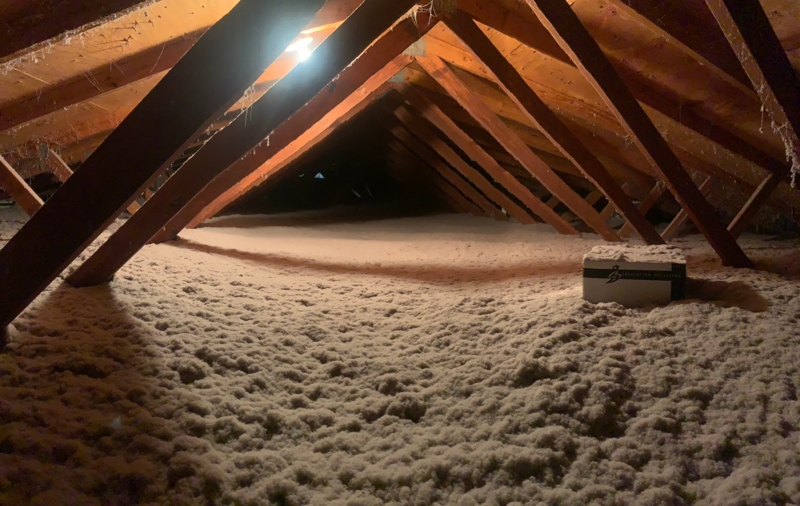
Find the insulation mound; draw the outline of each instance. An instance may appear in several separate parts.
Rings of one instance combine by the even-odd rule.
[[[647,263],[667,263],[686,264],[686,259],[685,252],[679,247],[672,245],[660,245],[654,246],[623,244],[604,244],[592,248],[583,258],[584,261],[607,261],[624,262]]]
[[[580,258],[600,240],[559,236],[542,228],[453,215],[344,223],[300,215],[222,219],[172,244],[147,246],[108,285],[80,290],[53,284],[10,328],[10,345],[0,356],[0,505],[202,504],[239,505],[559,505],[800,504],[800,409],[797,366],[800,362],[800,255],[797,241],[771,241],[744,235],[742,246],[766,271],[724,269],[701,237],[681,239],[692,273],[688,300],[649,310],[627,309],[615,304],[591,304],[581,299]],[[0,210],[0,237],[8,239],[22,220],[17,212]]]

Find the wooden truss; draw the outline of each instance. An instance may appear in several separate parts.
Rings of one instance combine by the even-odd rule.
[[[423,8],[408,14],[418,0],[243,0],[214,26],[130,55],[111,66],[95,68],[92,80],[73,78],[0,106],[0,131],[19,128],[57,110],[90,100],[108,90],[161,79],[131,112],[94,121],[81,132],[80,147],[94,150],[74,175],[63,158],[51,151],[45,162],[63,185],[45,205],[0,156],[0,185],[33,217],[0,253],[0,327],[7,325],[128,206],[132,217],[67,279],[72,285],[85,286],[106,282],[147,243],[166,241],[210,218],[267,180],[273,181],[365,110],[379,117],[387,136],[388,171],[400,182],[424,189],[458,212],[549,225],[564,235],[590,229],[609,241],[620,241],[635,232],[648,244],[668,243],[691,219],[726,265],[745,268],[753,265],[735,241],[763,204],[782,209],[794,206],[772,196],[777,187],[790,179],[790,164],[712,120],[687,110],[604,52],[565,0],[526,0],[511,10],[492,0],[458,0],[458,11],[439,19]],[[616,6],[674,44],[724,82],[765,107],[792,148],[800,131],[800,83],[757,0],[707,0],[707,19],[718,21],[709,37],[729,44],[710,44],[659,10],[660,6],[644,0],[610,0]],[[486,32],[487,26],[581,74],[607,105],[597,121],[629,138],[642,156],[624,152],[608,140],[594,135],[576,117],[574,106],[525,76]],[[748,181],[667,142],[654,118],[675,124],[695,137],[766,170],[764,178]],[[750,197],[727,228],[708,199],[716,185],[726,185]],[[3,45],[7,55],[73,28],[82,19],[68,16]],[[331,34],[315,48],[309,63],[296,65],[280,54],[304,30]],[[672,223],[660,235],[645,217],[669,191],[680,206]],[[134,6],[136,2],[117,0],[102,10],[82,10],[94,19]],[[158,189],[150,184],[168,168],[175,173]],[[608,223],[615,212],[627,222],[617,231]],[[420,41],[440,45],[430,53],[415,46]],[[141,130],[155,131],[149,143],[138,142]],[[461,45],[443,46],[442,38],[452,36]],[[147,200],[138,211],[134,200],[144,192]],[[241,99],[250,86],[255,96]],[[39,254],[28,254],[34,244]]]

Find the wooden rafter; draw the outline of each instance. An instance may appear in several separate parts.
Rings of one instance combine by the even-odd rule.
[[[600,214],[604,219],[608,220],[617,210],[612,202],[608,202]],[[626,181],[622,186],[623,191],[627,192],[631,185]]]
[[[668,242],[674,239],[683,227],[689,218],[688,214],[685,209],[682,209],[674,218],[673,220],[661,234],[664,240]],[[704,180],[699,187],[700,192],[702,193],[704,197],[711,193],[713,178],[709,176],[704,179]]]
[[[320,46],[306,65],[295,67],[286,78],[275,85],[243,115],[209,141],[199,153],[185,164],[141,211],[122,227],[83,265],[68,280],[77,286],[94,285],[108,280],[163,227],[167,226],[189,202],[200,197],[197,193],[234,165],[249,175],[305,131],[362,84],[386,63],[388,55],[381,44],[364,53],[362,63],[348,66],[377,37],[413,5],[412,0],[392,2],[390,8],[383,2],[367,2],[354,12],[337,31]],[[187,216],[176,232],[182,229],[194,216]],[[215,198],[227,188],[215,187]],[[406,45],[396,49],[395,55],[405,49]],[[323,90],[338,75],[336,81]],[[261,142],[269,135],[269,142]]]
[[[44,204],[42,200],[36,193],[3,157],[0,155],[0,187],[4,189],[24,212],[30,216],[32,216],[39,211]]]
[[[242,0],[208,32],[146,97],[67,182],[0,251],[0,283],[4,288],[0,293],[0,328],[4,328],[100,234],[143,189],[145,185],[167,167],[215,118],[224,113],[283,51],[322,5],[324,0],[282,0],[267,2],[259,0]],[[143,130],[154,132],[148,144],[137,143]],[[30,247],[37,247],[37,255],[30,255]],[[53,236],[53,230],[59,230],[58,237]]]
[[[590,227],[607,240],[614,241],[619,239],[614,231],[599,218],[599,214],[554,173],[552,169],[533,153],[521,139],[486,106],[452,71],[439,57],[416,57],[416,61],[492,135],[524,168],[586,222]]]
[[[630,154],[603,140],[598,137],[594,137],[591,131],[583,129],[575,122],[567,123],[565,117],[560,117],[570,129],[576,132],[582,142],[593,152],[603,155],[603,162],[613,168],[615,177],[629,181],[643,192],[650,189],[654,183],[653,177],[649,174],[653,170],[648,165],[635,162],[637,166],[629,165]],[[504,122],[530,147],[538,152],[545,152],[558,156],[564,155],[550,143],[543,134],[532,128],[527,122],[523,123],[522,114],[514,115],[508,112],[518,109],[507,96],[499,97],[499,102],[493,97],[480,94],[481,98],[485,99],[495,113],[503,118]],[[474,128],[468,131],[467,127],[476,127],[485,132],[474,119],[449,96],[430,89],[419,89],[421,93],[433,101],[469,133],[473,135]],[[477,93],[476,88],[468,78],[468,73],[462,72],[460,78]]]
[[[62,159],[60,155],[55,152],[49,148],[45,162],[50,170],[63,185],[66,181],[71,177],[73,173],[68,164]],[[135,214],[140,208],[139,204],[134,201],[129,204],[126,209],[130,215]]]
[[[298,130],[292,131],[286,129],[287,136],[285,142],[291,142],[339,103],[345,99],[369,78],[370,85],[379,86],[402,70],[409,63],[407,58],[397,59],[393,64],[390,60],[404,51],[438,23],[438,18],[428,18],[426,13],[418,13],[415,18],[409,17],[404,18],[376,41],[370,48],[339,76],[327,92],[323,92],[317,100],[322,103],[313,103],[303,108],[302,113],[308,116],[304,121],[301,117],[291,118]],[[279,141],[277,145],[274,132],[267,146],[261,145],[256,151],[227,171],[232,173],[224,176],[224,180],[215,181],[213,191],[209,188],[196,198],[204,198],[205,206],[201,213],[189,217],[187,210],[181,212],[181,219],[169,224],[169,235],[177,235],[188,223],[197,224],[212,216],[241,196],[262,180],[263,173],[272,170],[268,166],[263,166],[263,172],[259,169],[277,152],[271,146],[283,146]],[[294,91],[287,88],[287,94]],[[390,74],[394,67],[395,72]],[[330,95],[327,99],[321,98]]]
[[[338,128],[351,120],[364,111],[390,89],[391,85],[385,82],[379,84],[380,77],[376,77],[334,109],[326,116],[259,166],[254,169],[241,161],[204,188],[202,192],[178,213],[151,241],[157,243],[173,239],[185,228],[194,228],[215,215],[250,191],[287,167],[328,137]],[[288,131],[280,128],[273,135]],[[374,85],[375,87],[370,93],[363,94]]]
[[[660,236],[600,162],[538,96],[526,83],[524,79],[517,71],[501,54],[467,14],[460,12],[444,21],[473,52],[495,77],[499,85],[536,127],[599,189],[606,198],[614,204],[648,244],[663,244]],[[602,226],[607,227],[606,221],[596,213],[585,215],[575,213],[596,230],[603,230]]]
[[[759,184],[745,204],[729,225],[728,230],[733,236],[737,238],[744,232],[751,221],[763,205],[769,199],[771,194],[780,182],[780,178],[774,174],[770,174]]]
[[[705,0],[708,6],[715,17],[758,94],[764,107],[771,116],[774,126],[778,130],[786,145],[787,153],[793,156],[796,167],[800,170],[800,106],[800,80],[780,42],[759,0]]]
[[[66,162],[56,153],[50,148],[47,153],[46,162],[51,171],[61,183],[65,183],[72,175],[72,171]]]
[[[412,113],[409,107],[401,107],[394,111],[395,116],[404,124],[406,128],[418,138],[426,141],[429,145],[435,151],[464,177],[473,182],[480,191],[492,202],[506,211],[509,216],[524,224],[532,224],[536,222],[523,208],[501,190],[497,188],[477,170],[467,162],[443,140],[439,133],[425,121]]]
[[[780,175],[785,182],[790,180],[789,164],[776,158],[757,146],[733,134],[714,122],[693,113],[685,108],[682,103],[668,98],[651,87],[641,76],[627,68],[624,62],[617,62],[616,68],[634,95],[641,103],[676,122],[685,126],[697,134],[710,140],[729,151],[771,172]],[[567,64],[579,67],[561,47],[550,37],[543,36],[541,31],[546,31],[542,23],[531,17],[522,18],[518,14],[493,3],[480,0],[459,0],[459,7],[481,23],[519,41],[529,47]],[[518,5],[519,9],[530,1],[526,0]]]
[[[673,1],[631,0],[611,0],[614,6],[627,12],[650,28],[656,33],[674,42],[686,53],[701,65],[709,69],[717,76],[748,95],[754,95],[754,91],[734,52],[725,44],[719,42],[725,40],[724,34],[715,26],[710,12],[694,12],[695,15],[703,15],[703,21],[707,17],[711,18],[711,23],[703,23],[703,31],[699,31],[682,17],[678,6],[687,3],[682,0]],[[700,3],[691,6],[701,8]]]
[[[0,131],[10,129],[51,113],[98,96],[149,77],[164,73],[176,64],[203,34],[204,30],[188,34],[184,37],[179,37],[161,46],[154,47],[127,57],[112,65],[104,65],[100,67],[19,98],[0,107]],[[93,79],[88,79],[86,75],[91,75]]]
[[[597,202],[604,198],[603,193],[599,190],[594,190],[586,196],[584,200],[590,205],[594,206]],[[571,221],[577,218],[571,211],[567,211],[562,217],[567,220]],[[608,218],[603,217],[601,212],[601,216],[605,221]]]
[[[170,40],[162,44],[125,57],[111,65],[104,65],[56,83],[43,89],[37,90],[3,105],[0,109],[0,131],[9,129],[62,109],[97,97],[152,77],[159,77],[175,65],[206,31],[207,27]],[[315,33],[315,41],[309,49],[314,48],[322,38],[319,31],[333,31],[357,6],[356,0],[335,0],[326,4],[306,27],[302,34]],[[294,55],[284,54],[259,77],[256,84],[269,83],[285,76],[298,61]]]
[[[599,47],[586,30],[566,0],[530,0],[528,3],[540,20],[597,91],[630,135],[633,141],[666,183],[675,197],[726,265],[734,267],[752,267],[752,263],[717,217],[713,207],[708,203],[659,132],[625,85]]]
[[[654,207],[667,191],[666,185],[659,181],[640,204],[639,207],[640,211],[645,215]],[[627,221],[621,228],[619,232],[620,237],[625,238],[629,238],[634,229]]]
[[[476,163],[495,181],[506,189],[533,213],[547,223],[554,227],[559,233],[577,235],[578,231],[549,208],[526,187],[506,170],[470,137],[449,117],[432,102],[409,86],[400,87],[401,93],[422,116],[433,124],[458,146],[461,151]]]

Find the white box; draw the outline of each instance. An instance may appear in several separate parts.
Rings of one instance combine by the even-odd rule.
[[[592,303],[615,302],[630,307],[665,304],[685,298],[686,276],[686,266],[684,254],[679,248],[668,246],[652,246],[609,245],[596,247],[584,257],[583,287],[584,299]]]

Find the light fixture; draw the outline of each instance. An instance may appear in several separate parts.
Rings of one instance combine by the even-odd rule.
[[[298,60],[302,62],[305,61],[311,56],[312,52],[307,48],[301,48],[301,49],[297,51],[297,56]]]
[[[308,59],[311,55],[312,51],[309,47],[313,41],[313,37],[305,37],[295,40],[291,45],[287,47],[286,52],[289,53],[297,53],[297,57],[300,62],[304,61]]]

